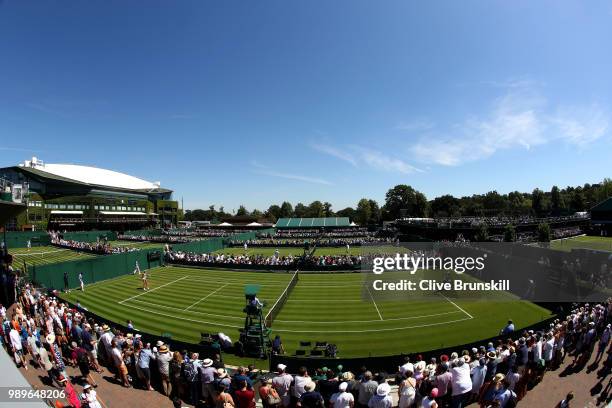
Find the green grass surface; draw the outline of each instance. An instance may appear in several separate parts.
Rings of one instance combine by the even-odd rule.
[[[556,240],[550,243],[550,247],[557,250],[570,251],[573,249],[591,249],[595,250],[608,251],[612,252],[612,237],[584,236],[579,236],[579,237]]]
[[[110,241],[109,242],[112,247],[126,247],[144,249],[162,249],[164,244],[161,243],[149,242],[127,241],[122,240]]]
[[[15,264],[19,267],[23,265],[24,261],[29,265],[40,265],[70,261],[87,259],[95,257],[96,255],[50,246],[39,246],[41,247],[23,248],[19,248],[9,249],[9,253],[13,255]]]
[[[504,298],[499,302],[450,299],[434,293],[418,300],[384,301],[364,297],[364,274],[358,273],[331,274],[327,273],[303,274],[272,326],[273,335],[279,333],[288,352],[293,353],[300,340],[326,341],[338,344],[341,357],[374,356],[399,354],[462,344],[497,335],[508,319],[512,317],[518,329],[550,317],[550,312],[531,303]],[[130,318],[138,329],[152,333],[170,332],[175,339],[191,342],[199,341],[199,332],[225,332],[235,341],[244,322],[244,287],[248,284],[261,284],[259,298],[272,305],[285,288],[291,278],[290,274],[255,272],[241,272],[207,269],[175,267],[164,267],[151,270],[150,291],[142,292],[139,278],[131,275],[87,286],[84,293],[76,291],[61,296],[75,303],[77,299],[89,310],[111,320],[123,323]],[[229,356],[228,362],[245,363],[244,359]]]
[[[278,249],[280,256],[295,255],[301,255],[305,252],[303,247],[248,247],[246,253],[249,255],[254,255],[273,256],[276,249]],[[394,254],[399,248],[386,246],[365,246],[361,247],[357,246],[351,246],[349,252],[352,255],[358,255],[370,252],[377,252],[386,249],[391,249]],[[346,247],[317,247],[314,255],[346,255],[347,253]],[[242,247],[230,247],[215,252],[219,253],[241,255],[245,254],[244,248]]]

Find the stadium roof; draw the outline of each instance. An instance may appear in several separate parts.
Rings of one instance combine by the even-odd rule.
[[[332,227],[350,227],[349,217],[328,217],[324,218],[279,218],[276,223],[276,228],[309,228]]]
[[[101,187],[108,189],[126,190],[143,193],[154,192],[162,193],[167,192],[171,192],[171,190],[160,188],[159,182],[152,182],[123,173],[111,170],[89,166],[70,164],[56,164],[44,163],[35,157],[30,160],[28,160],[14,168],[38,178],[83,186],[90,188]]]

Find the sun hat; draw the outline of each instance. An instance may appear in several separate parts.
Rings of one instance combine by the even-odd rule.
[[[354,379],[354,376],[352,372],[348,371],[342,374],[342,380],[345,381],[350,381]]]
[[[211,359],[207,358],[203,360],[202,364],[204,367],[208,367],[212,366],[213,362]]]
[[[86,384],[83,388],[83,390],[87,390],[92,388],[93,387],[89,384]]]
[[[110,327],[106,324],[105,323],[102,327],[102,329],[105,333],[106,332],[110,331]]]
[[[159,353],[167,353],[168,351],[168,347],[166,345],[162,345],[159,349]]]
[[[497,357],[495,353],[496,352],[491,351],[487,353],[487,357],[490,359],[495,359]]]
[[[132,333],[128,333],[126,336],[128,339],[133,338],[133,334]]]
[[[391,390],[391,388],[389,384],[385,382],[383,383],[378,385],[377,389],[376,390],[377,395],[381,396],[385,396],[389,394]]]
[[[67,378],[62,375],[61,374],[58,378],[58,382],[62,383],[67,382]]]
[[[464,355],[463,358],[464,362],[469,364],[471,361],[471,357],[468,355]]]
[[[218,369],[217,370],[217,374],[219,378],[224,378],[228,376],[228,375],[225,369],[224,368],[220,368]]]
[[[288,367],[284,364],[280,363],[277,366],[277,368],[279,371],[283,371]]]
[[[310,381],[304,385],[304,390],[308,392],[309,392],[314,390],[316,386],[314,382]]]
[[[156,344],[156,348],[157,346],[158,348],[164,345],[164,342],[160,340],[158,340]]]
[[[496,374],[493,380],[493,382],[497,383],[502,382],[505,378],[505,376],[503,374],[499,373],[497,374]]]
[[[343,382],[339,384],[339,390],[342,391],[346,391],[348,386],[349,385],[345,382]]]
[[[47,335],[46,340],[47,343],[49,344],[53,344],[55,341],[55,335],[51,333],[52,334]]]

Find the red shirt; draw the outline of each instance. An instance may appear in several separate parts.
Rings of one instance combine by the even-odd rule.
[[[255,394],[253,390],[245,389],[243,390],[236,390],[235,392],[236,400],[236,404],[237,408],[255,408],[256,405],[254,400]]]

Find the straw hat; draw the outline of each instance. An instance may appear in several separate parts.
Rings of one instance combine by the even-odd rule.
[[[104,332],[108,332],[110,331],[110,327],[106,324],[105,323],[102,327],[102,329]]]
[[[228,377],[228,375],[225,369],[221,368],[220,367],[217,371],[217,374],[219,378],[224,378]]]
[[[211,359],[208,358],[203,360],[202,364],[204,367],[208,367],[212,366],[213,362]]]
[[[162,345],[159,349],[159,353],[167,353],[168,351],[168,347],[166,345]]]
[[[47,335],[46,340],[47,343],[49,344],[53,344],[55,341],[55,335],[51,333],[52,334]]]

